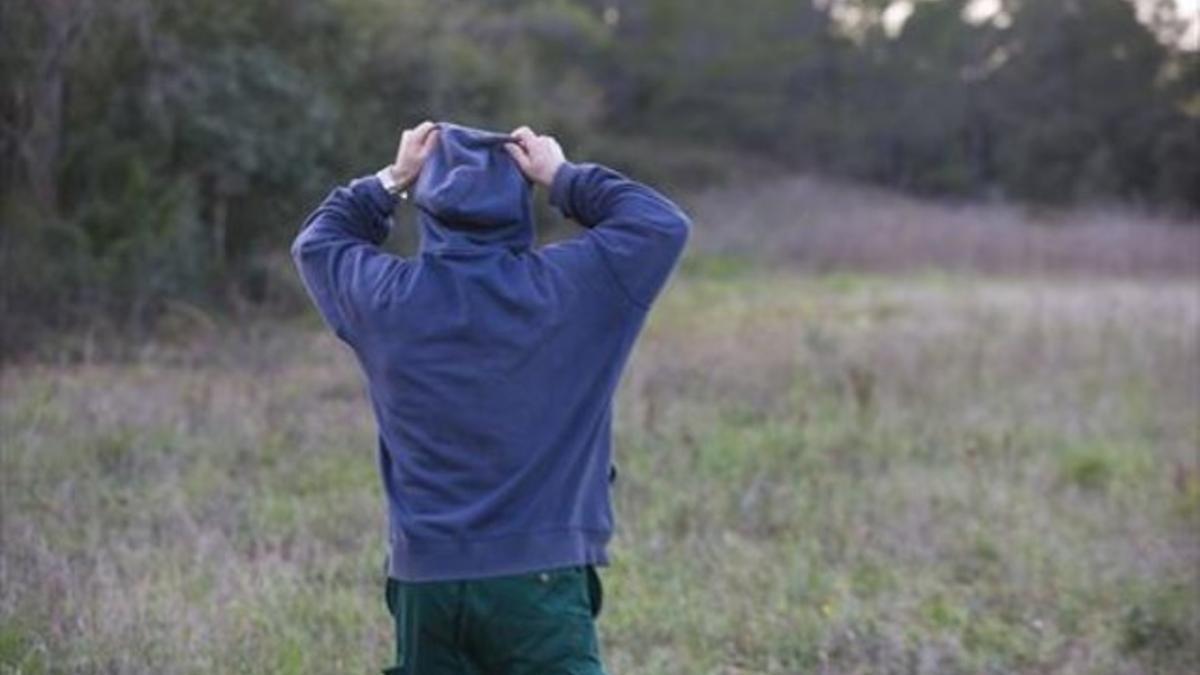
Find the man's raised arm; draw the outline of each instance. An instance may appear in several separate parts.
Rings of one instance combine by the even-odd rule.
[[[308,218],[292,245],[291,252],[306,287],[326,322],[342,340],[352,345],[367,301],[373,293],[400,274],[403,261],[379,249],[390,230],[390,218],[396,203],[395,192],[407,187],[415,178],[437,139],[436,126],[427,122],[403,134],[395,162],[377,174],[357,179],[346,186],[336,188]]]
[[[683,251],[692,223],[681,209],[660,193],[609,168],[594,164],[575,164],[567,162],[556,140],[548,136],[538,136],[524,126],[512,133],[518,142],[509,146],[510,152],[528,178],[550,188],[550,202],[564,214],[588,229],[583,238],[594,250],[602,266],[628,302],[643,310],[648,308],[662,288]]]

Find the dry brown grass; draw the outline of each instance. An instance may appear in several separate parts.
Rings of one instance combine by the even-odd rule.
[[[1200,277],[1200,223],[1193,218],[1153,215],[1125,205],[1098,206],[1060,211],[1008,205],[955,204],[924,201],[887,191],[804,176],[738,187],[724,187],[703,192],[688,202],[697,220],[697,249],[709,253],[737,254],[800,266],[810,271],[851,270],[885,273],[932,269],[1023,276],[1074,276]]]

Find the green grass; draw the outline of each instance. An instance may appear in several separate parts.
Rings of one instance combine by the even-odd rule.
[[[1190,284],[1117,282],[1035,284],[938,277],[893,278],[847,275],[811,278],[757,271],[734,258],[689,264],[653,315],[617,399],[618,524],[600,626],[611,673],[1183,673],[1200,660],[1200,420],[1200,302]],[[293,326],[263,327],[194,344],[161,343],[138,362],[9,367],[3,374],[0,413],[0,673],[357,673],[377,671],[391,656],[390,625],[382,601],[383,507],[375,463],[372,423],[352,357],[321,331]]]

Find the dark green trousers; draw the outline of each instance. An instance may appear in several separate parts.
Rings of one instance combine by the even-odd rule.
[[[394,619],[396,634],[396,665],[384,671],[385,675],[604,675],[595,623],[602,604],[602,590],[598,574],[592,566],[579,566],[525,574],[475,580],[410,583],[388,578],[386,588],[387,606]]]

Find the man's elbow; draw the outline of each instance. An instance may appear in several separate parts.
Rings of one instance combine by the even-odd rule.
[[[690,236],[693,224],[690,218],[681,210],[676,209],[670,218],[664,223],[664,229],[668,234],[673,244],[681,251],[685,246]]]
[[[302,253],[302,240],[300,235],[293,240],[290,249],[290,254],[293,260],[298,263]]]
[[[290,255],[297,265],[301,264],[304,258],[309,256],[313,249],[313,238],[311,228],[305,227],[294,238],[290,247]]]
[[[327,229],[324,224],[328,217],[324,206],[337,195],[336,189],[334,194],[305,220],[292,242],[290,249],[291,256],[299,266],[304,258],[310,258],[321,247],[322,241],[329,238],[325,233]]]
[[[307,280],[313,277],[320,265],[321,247],[314,237],[310,229],[305,227],[294,239],[290,247],[290,252],[294,266],[301,278]]]

